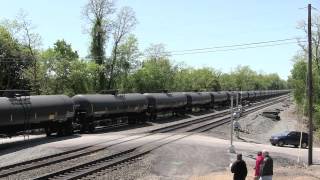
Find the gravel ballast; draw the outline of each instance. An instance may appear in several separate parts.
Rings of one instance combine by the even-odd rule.
[[[229,169],[229,164],[235,160],[236,155],[228,152],[230,135],[230,125],[224,125],[207,132],[190,136],[157,149],[140,159],[129,164],[122,165],[113,170],[104,172],[102,171],[97,179],[141,179],[146,180],[161,179],[216,179],[218,177],[230,179],[232,175]],[[284,103],[280,103],[264,109],[274,110],[279,109],[283,110],[280,114],[281,120],[277,121],[260,115],[263,110],[250,114],[240,121],[242,127],[246,127],[247,133],[240,133],[241,139],[234,138],[234,144],[237,153],[242,153],[249,169],[249,175],[248,180],[252,177],[255,160],[253,159],[257,151],[265,149],[269,151],[275,162],[275,174],[274,179],[282,179],[287,175],[290,180],[300,176],[310,180],[316,176],[320,177],[320,169],[316,167],[308,168],[303,163],[297,164],[298,155],[300,153],[302,162],[306,162],[307,158],[307,149],[300,149],[289,147],[270,146],[269,139],[272,134],[285,130],[299,130],[300,127],[295,114],[295,108],[292,104],[288,107],[285,106],[290,103]],[[1,166],[34,158],[61,152],[75,148],[91,145],[126,136],[130,137],[137,133],[152,129],[154,127],[143,127],[126,131],[95,134],[90,134],[80,135],[73,138],[39,144],[23,148],[13,148],[3,151],[0,162]],[[18,174],[5,179],[27,179],[38,175],[44,173],[90,161],[112,153],[120,151],[123,146],[119,146],[90,155],[56,165],[40,168],[35,171]],[[130,143],[126,148],[155,140],[166,136],[166,134],[159,135],[142,140]],[[314,162],[320,164],[320,148],[314,148]],[[86,179],[90,179],[89,175]]]

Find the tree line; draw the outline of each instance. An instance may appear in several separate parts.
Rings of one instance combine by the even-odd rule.
[[[208,91],[231,90],[256,90],[279,89],[287,88],[287,83],[276,74],[268,74],[255,72],[248,66],[239,66],[227,74],[213,68],[206,67],[198,69],[175,63],[163,44],[151,44],[146,50],[140,50],[137,37],[133,33],[137,21],[134,10],[129,7],[118,8],[113,0],[89,0],[81,13],[86,17],[85,23],[91,40],[90,52],[86,58],[80,57],[77,51],[73,49],[71,44],[62,39],[57,40],[49,49],[41,49],[41,37],[36,32],[26,13],[21,12],[15,20],[3,20],[0,25],[0,89],[31,89],[33,94],[62,94],[71,95],[85,93],[95,93],[104,90],[117,89],[121,92],[153,92],[161,90],[180,91],[204,90]]]
[[[308,57],[308,53],[307,44],[303,43],[298,43],[301,49],[293,58],[294,65],[291,71],[291,75],[288,80],[288,84],[293,88],[294,92],[294,98],[299,108],[300,113],[307,115],[308,110],[307,93],[307,75]],[[320,16],[314,16],[312,23],[312,59],[313,65],[312,69],[313,73],[312,77],[313,81],[313,89],[314,117],[313,117],[315,128],[319,137],[320,137],[320,48]],[[307,24],[305,21],[301,21],[298,28],[302,30],[307,36]]]

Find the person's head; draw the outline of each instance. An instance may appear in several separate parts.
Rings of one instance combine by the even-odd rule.
[[[262,153],[263,157],[269,156],[269,152],[265,150],[263,150]]]
[[[237,160],[242,160],[242,154],[237,154]]]
[[[262,152],[260,151],[258,151],[257,154],[257,156],[262,156]]]

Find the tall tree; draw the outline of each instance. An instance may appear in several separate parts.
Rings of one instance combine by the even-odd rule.
[[[176,67],[172,65],[169,59],[160,59],[156,60],[152,59],[152,60],[149,59],[144,61],[142,67],[136,72],[131,76],[133,76],[134,86],[136,91],[143,92],[149,92],[162,90],[166,89],[170,90],[173,84],[175,72],[176,72]]]
[[[71,44],[69,44],[63,40],[57,40],[54,44],[53,48],[49,48],[41,53],[40,69],[41,69],[43,73],[41,81],[41,89],[43,93],[50,94],[62,94],[73,95],[77,93],[84,93],[91,92],[93,88],[92,83],[96,76],[96,64],[93,62],[82,61],[80,60],[77,52],[72,49]]]
[[[306,59],[308,51],[307,48],[307,44],[303,42],[299,42],[302,51],[297,53],[293,59],[294,63],[293,69],[291,70],[292,78],[291,80],[294,88],[295,98],[296,102],[301,105],[305,100],[306,90],[305,92],[306,87],[306,83],[307,61]],[[313,63],[313,80],[314,100],[315,106],[320,103],[320,16],[318,14],[312,18],[312,49],[313,55],[312,59]],[[307,36],[307,22],[303,21],[299,23],[298,29],[301,29]]]
[[[116,88],[126,92],[131,91],[131,87],[132,87],[130,83],[129,75],[135,71],[139,68],[140,62],[138,59],[139,58],[141,54],[139,51],[137,38],[133,35],[129,35],[126,39],[119,47],[119,54],[117,59],[118,59],[116,64],[117,68],[115,74],[115,78],[114,82],[116,82],[115,85]]]
[[[115,69],[120,51],[119,52],[119,47],[121,43],[126,37],[133,29],[137,23],[136,16],[135,18],[135,13],[132,8],[128,7],[123,7],[117,15],[117,17],[113,23],[112,28],[113,44],[111,60],[110,64],[107,65],[111,68],[106,68],[109,72],[109,79],[107,87],[109,89],[113,88],[114,84],[115,74]]]
[[[312,45],[313,59],[315,62],[316,67],[320,70],[320,16],[318,15],[317,15],[312,18]],[[300,21],[297,28],[303,31],[307,37],[308,32],[307,23],[306,21]],[[302,43],[298,38],[298,43],[299,45],[306,54],[308,52],[308,48],[307,44],[302,41]]]
[[[89,1],[84,8],[84,13],[83,11],[84,16],[88,19],[92,27],[91,34],[91,38],[90,55],[93,60],[99,65],[103,66],[105,62],[105,46],[108,39],[108,33],[111,27],[111,15],[115,12],[114,4],[114,0],[89,0]],[[104,89],[105,85],[105,75],[103,71],[99,73],[99,81],[98,90]]]
[[[204,90],[209,91],[213,90],[217,91],[220,90],[220,83],[218,79],[220,73],[213,69],[209,68],[202,68],[198,69],[190,68],[181,68],[175,73],[174,80],[174,85],[173,89],[177,91],[181,91],[200,90]]]
[[[35,27],[32,24],[30,18],[29,20],[28,15],[25,11],[21,10],[20,11],[17,17],[17,25],[19,32],[20,30],[21,41],[28,51],[27,51],[32,59],[32,67],[33,71],[32,72],[32,76],[31,87],[35,94],[39,95],[40,93],[40,86],[38,78],[38,70],[39,64],[38,66],[37,47],[38,49],[41,43],[41,38],[39,34],[33,31]]]
[[[73,51],[70,44],[68,44],[63,40],[58,40],[54,45],[53,51],[54,51],[54,67],[53,71],[55,74],[55,81],[54,92],[60,94],[58,93],[62,93],[71,94],[70,90],[71,83],[72,85],[72,80],[70,79],[70,75],[72,72],[72,63],[78,59],[78,55],[76,51]]]

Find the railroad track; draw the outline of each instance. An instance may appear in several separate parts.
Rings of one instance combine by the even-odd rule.
[[[77,158],[83,156],[92,154],[120,144],[139,139],[147,137],[157,133],[162,133],[167,132],[190,125],[196,122],[197,119],[201,122],[210,119],[221,116],[227,113],[225,110],[221,112],[213,113],[209,115],[204,118],[200,119],[199,118],[190,121],[165,127],[158,128],[154,130],[148,131],[147,134],[139,135],[136,137],[124,137],[118,138],[88,146],[78,149],[68,151],[61,153],[56,154],[35,159],[15,164],[6,166],[0,168],[0,178],[7,177],[7,176],[35,169],[40,167],[47,166],[57,163]],[[97,145],[105,144],[106,143],[110,143],[102,147]]]
[[[149,143],[146,143],[137,147],[126,149],[118,153],[112,153],[109,155],[102,158],[59,170],[55,172],[36,177],[35,179],[77,179],[88,176],[103,170],[109,171],[114,167],[121,165],[123,163],[131,162],[132,160],[140,158],[151,151],[164,145],[200,132],[203,132],[226,123],[230,122],[230,116],[223,116],[230,113],[227,111],[223,111],[216,113],[199,118],[196,118],[192,120],[182,123],[156,129],[151,131],[147,134],[131,138],[120,138],[109,141],[113,143],[103,147],[87,147],[65,153],[62,153],[21,163],[0,168],[0,177],[6,177],[14,174],[32,170],[44,166],[48,166],[73,159],[94,154],[100,151],[104,151],[110,147],[126,143],[159,133],[169,132],[188,128],[183,131],[188,133],[183,135],[171,134],[167,135]],[[249,108],[245,113],[249,113],[273,104],[283,99],[283,97],[279,97],[259,103],[256,107]],[[213,121],[212,118],[216,118]]]
[[[101,159],[96,161],[81,164],[81,165],[65,169],[39,177],[34,178],[38,180],[47,179],[78,179],[90,176],[90,178],[94,178],[96,173],[99,176],[105,172],[111,171],[113,168],[122,164],[131,163],[132,160],[139,158],[147,154],[152,151],[161,147],[165,145],[187,137],[197,133],[206,131],[213,128],[230,122],[230,117],[223,116],[212,121],[208,122],[202,121],[201,123],[197,124],[194,123],[192,128],[187,131],[187,134],[170,134],[165,136],[150,143],[147,143],[121,152]],[[270,102],[266,104],[261,105],[257,107],[251,108],[246,111],[245,114],[249,114],[253,111],[258,110],[276,103],[282,100],[282,99],[275,102]],[[110,157],[117,157],[115,158],[108,158]],[[177,126],[173,129],[176,130]],[[172,130],[173,127],[169,128]],[[164,132],[168,132],[167,130]]]

